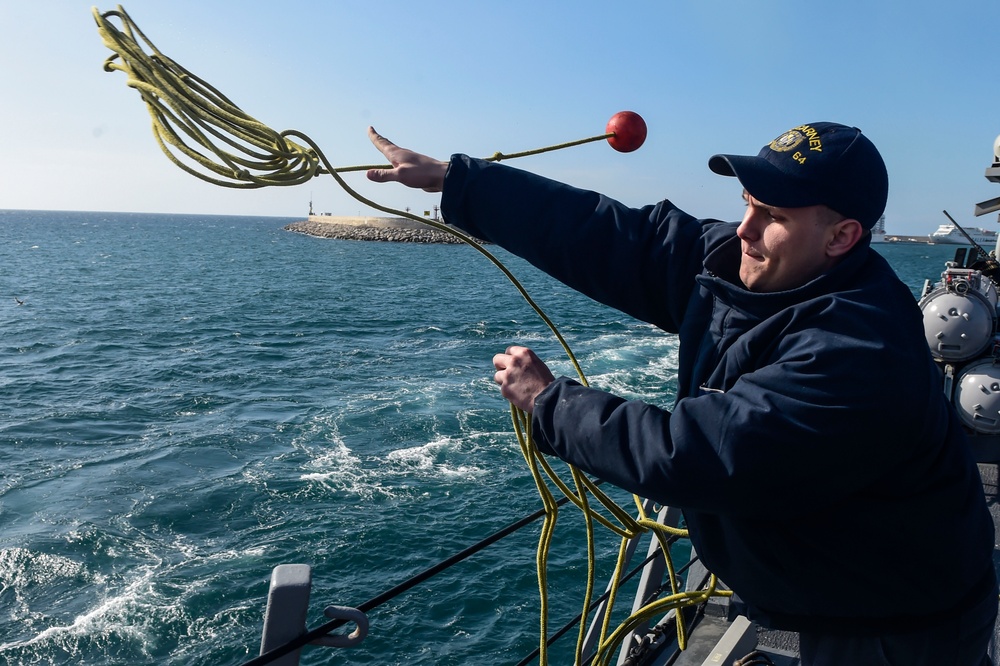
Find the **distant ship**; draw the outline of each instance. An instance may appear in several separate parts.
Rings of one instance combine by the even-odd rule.
[[[968,239],[954,224],[942,224],[929,237],[930,242],[938,244],[956,244],[971,245]],[[995,249],[998,237],[998,232],[979,228],[964,229],[974,241],[988,251]]]

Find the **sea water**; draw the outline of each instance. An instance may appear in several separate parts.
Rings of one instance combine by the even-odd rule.
[[[292,218],[16,211],[0,211],[0,664],[240,664],[258,654],[270,570],[279,564],[308,563],[314,571],[308,626],[322,625],[327,604],[357,606],[542,506],[513,433],[508,408],[492,382],[492,356],[512,344],[530,345],[560,374],[575,374],[554,336],[501,272],[469,246],[373,243],[312,238],[282,230]],[[539,644],[539,596],[534,557],[540,526],[536,523],[370,612],[371,636],[351,650],[305,647],[302,664],[515,664]],[[489,248],[519,279],[564,335],[593,385],[669,408],[675,388],[676,339],[583,298],[496,247]],[[551,626],[558,627],[579,612],[587,564],[585,535],[578,510],[562,510],[550,563]],[[917,296],[926,278],[937,279],[953,247],[891,244],[878,246]],[[610,572],[618,538],[598,533],[599,574]],[[552,663],[571,663],[572,638],[552,651]]]

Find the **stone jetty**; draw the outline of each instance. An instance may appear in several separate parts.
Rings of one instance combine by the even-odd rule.
[[[423,243],[464,243],[454,235],[406,218],[374,217],[354,217],[319,215],[310,215],[306,221],[296,222],[286,225],[284,229],[317,237],[346,240]]]

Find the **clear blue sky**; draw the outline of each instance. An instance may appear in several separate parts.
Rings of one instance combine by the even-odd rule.
[[[588,0],[423,0],[232,0],[133,0],[122,5],[162,51],[221,90],[248,113],[277,130],[296,128],[311,136],[340,167],[382,161],[364,134],[369,123],[398,143],[441,158],[458,151],[486,157],[498,150],[509,153],[600,134],[613,113],[628,108],[644,116],[650,136],[639,152],[620,155],[602,142],[510,163],[604,193],[636,206],[669,198],[698,216],[737,219],[743,210],[738,185],[707,170],[707,158],[716,152],[753,153],[784,130],[805,122],[832,120],[861,127],[882,150],[890,171],[889,233],[926,234],[943,222],[946,209],[964,225],[997,227],[996,215],[973,218],[973,204],[1000,195],[1000,187],[983,178],[1000,128],[1000,84],[998,80],[1000,1],[842,0],[837,2],[702,0],[595,2]],[[327,176],[297,187],[242,191],[210,186],[179,170],[161,154],[153,139],[146,109],[122,75],[101,70],[106,55],[87,3],[68,0],[0,0],[0,112],[5,150],[0,165],[0,208],[244,214],[302,216],[311,197],[317,210],[346,215],[371,214]],[[438,198],[393,184],[375,185],[357,173],[347,178],[361,193],[391,207],[429,210]]]

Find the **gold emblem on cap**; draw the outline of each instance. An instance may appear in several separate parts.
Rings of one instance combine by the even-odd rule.
[[[771,142],[769,146],[772,151],[779,152],[786,152],[794,149],[802,143],[807,138],[800,130],[794,129],[786,132]]]

